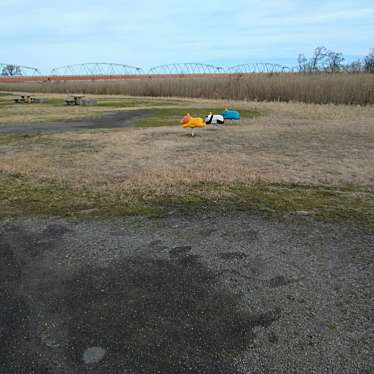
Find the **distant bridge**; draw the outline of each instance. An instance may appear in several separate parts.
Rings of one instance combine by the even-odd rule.
[[[280,64],[262,63],[253,63],[249,64],[242,64],[227,68],[226,72],[233,74],[241,74],[262,73],[278,73],[289,72],[290,68],[286,66],[278,65]]]
[[[149,69],[149,74],[152,75],[185,75],[194,74],[192,75],[199,74],[220,74],[225,73],[224,68],[208,64],[196,63],[177,63],[173,64],[163,65]]]
[[[108,63],[94,63],[68,65],[52,69],[49,75],[41,75],[38,69],[14,64],[0,64],[0,82],[7,82],[57,81],[84,80],[117,80],[140,79],[165,78],[216,77],[229,77],[241,75],[258,73],[267,74],[290,72],[293,71],[287,67],[281,65],[268,63],[258,63],[237,65],[232,67],[226,68],[208,64],[198,63],[179,63],[163,65],[150,68],[146,73],[142,68],[124,64]]]
[[[141,68],[123,64],[107,63],[85,63],[83,64],[68,65],[52,69],[50,76],[81,76],[85,75],[90,76],[115,76],[138,75],[143,75],[144,73],[143,69]]]

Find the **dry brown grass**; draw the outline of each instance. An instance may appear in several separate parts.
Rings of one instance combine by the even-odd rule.
[[[240,76],[217,78],[191,78],[153,79],[118,81],[103,81],[59,82],[0,84],[0,90],[22,90],[32,92],[56,92],[65,93],[76,92],[96,94],[117,94],[137,96],[172,97],[184,97],[233,100],[286,101],[323,104],[329,103],[342,104],[358,104],[363,105],[374,104],[374,74],[366,73],[358,74],[341,73],[337,74],[252,74]]]
[[[216,183],[222,185],[268,183],[297,184],[317,186],[353,186],[369,190],[374,190],[374,127],[373,123],[374,107],[319,106],[315,105],[272,103],[236,103],[236,107],[259,110],[264,116],[250,120],[242,120],[240,124],[226,125],[218,130],[207,128],[199,131],[197,137],[192,138],[176,123],[175,127],[141,129],[133,128],[111,131],[51,134],[0,146],[0,171],[16,175],[29,176],[32,180],[56,182],[78,190],[84,188],[97,191],[107,191],[126,194],[133,191],[146,195],[172,193],[177,195],[185,193],[185,188],[199,183]],[[215,105],[233,104],[228,102],[210,102]],[[223,194],[224,189],[216,193]]]

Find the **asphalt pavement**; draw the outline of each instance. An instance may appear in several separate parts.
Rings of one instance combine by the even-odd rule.
[[[374,233],[344,224],[319,222],[307,216],[294,216],[277,219],[235,211],[216,212],[208,210],[188,213],[175,212],[164,218],[133,217],[120,219],[74,220],[29,217],[0,220],[0,374],[149,373],[340,373],[374,373],[374,367],[374,259]]]

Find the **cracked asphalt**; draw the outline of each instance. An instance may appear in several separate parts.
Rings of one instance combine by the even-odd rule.
[[[162,218],[133,217],[120,219],[76,220],[29,218],[1,219],[0,225],[0,374],[146,373],[374,373],[374,292],[373,265],[374,233],[344,224],[320,222],[306,216],[291,216],[280,220],[234,211],[200,211],[191,213],[174,213]]]

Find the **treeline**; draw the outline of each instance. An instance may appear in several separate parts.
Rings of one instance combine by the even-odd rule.
[[[1,68],[0,75],[5,76],[18,76],[22,75],[22,71],[20,67],[15,65],[10,64],[6,64],[2,69]]]
[[[315,48],[315,49],[311,57],[307,58],[304,54],[299,54],[298,59],[298,71],[303,73],[330,72],[334,73],[339,72],[361,72],[374,73],[374,49],[371,49],[368,54],[364,59],[347,63],[342,53],[329,50],[323,46]]]

